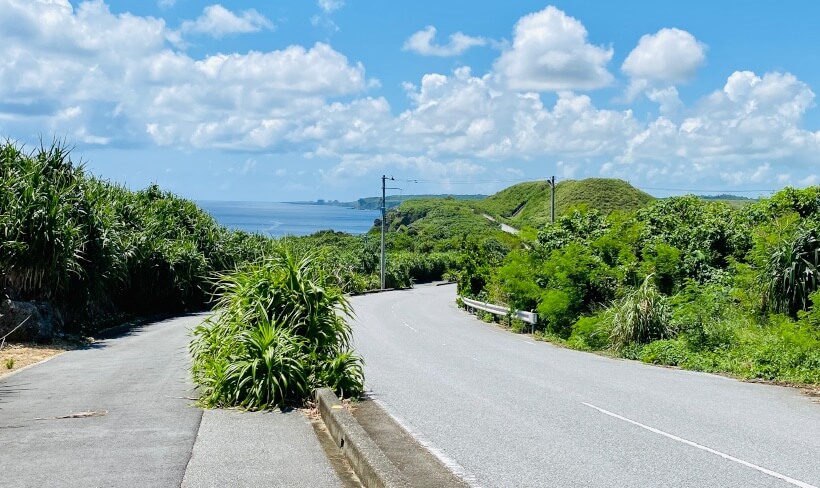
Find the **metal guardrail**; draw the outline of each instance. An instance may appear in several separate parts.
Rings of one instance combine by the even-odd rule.
[[[506,316],[506,315],[510,314],[510,308],[470,299],[465,297],[461,297],[464,304],[469,308],[481,310],[498,315]],[[533,325],[537,324],[538,319],[536,313],[532,312],[518,311],[514,311],[513,315],[525,322]]]

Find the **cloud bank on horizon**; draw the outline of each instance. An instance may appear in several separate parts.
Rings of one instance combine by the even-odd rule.
[[[279,179],[282,199],[325,197],[309,181],[361,196],[357,181],[396,171],[408,178],[444,182],[479,183],[557,174],[561,178],[600,176],[624,178],[644,187],[749,189],[820,184],[820,131],[806,126],[806,115],[816,104],[812,88],[788,71],[774,68],[761,72],[723,65],[728,74],[719,84],[689,97],[680,96],[709,66],[710,45],[684,29],[665,25],[641,34],[636,44],[628,47],[603,43],[579,19],[552,5],[528,13],[507,27],[509,40],[482,32],[440,29],[431,23],[408,28],[393,54],[438,61],[449,69],[422,70],[420,76],[393,81],[384,63],[375,71],[334,45],[334,33],[346,29],[339,18],[352,5],[336,0],[318,0],[310,22],[326,37],[302,43],[279,38],[277,47],[240,45],[238,39],[250,35],[276,37],[289,18],[274,18],[262,11],[211,4],[185,19],[169,15],[181,2],[160,0],[151,15],[115,10],[103,0],[0,0],[0,43],[5,48],[0,64],[0,135],[29,142],[41,134],[58,134],[88,150],[127,151],[150,159],[153,153],[198,159],[205,173],[241,180],[263,170]],[[202,192],[193,176],[188,187],[178,181],[175,190],[197,197]],[[470,65],[469,55],[487,58],[481,71]],[[532,161],[554,161],[554,165],[535,169]]]

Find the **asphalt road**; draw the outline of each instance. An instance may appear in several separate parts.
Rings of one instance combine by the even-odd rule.
[[[204,411],[192,406],[194,394],[189,372],[188,329],[203,320],[204,315],[193,315],[149,324],[116,338],[100,341],[87,349],[72,351],[0,380],[0,487],[180,487],[270,486],[283,487],[343,486],[327,459],[307,417],[301,411],[275,412]]]
[[[72,351],[0,381],[0,485],[19,487],[96,487],[103,486],[142,487],[180,486],[196,436],[202,413],[200,409],[191,407],[192,386],[189,380],[186,327],[194,325],[203,318],[196,315],[140,327],[121,337],[101,341],[87,349]],[[94,412],[96,416],[81,418],[60,418],[74,414]]]
[[[455,307],[455,286],[423,286],[416,289],[355,297],[351,300],[357,316],[354,326],[355,347],[365,360],[367,390],[395,417],[473,485],[501,487],[581,486],[586,487],[759,487],[820,486],[820,405],[794,389],[741,382],[719,376],[652,366],[559,348],[479,321]]]

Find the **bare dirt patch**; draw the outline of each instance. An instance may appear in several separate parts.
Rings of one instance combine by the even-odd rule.
[[[6,343],[0,351],[0,378],[23,367],[38,363],[63,352],[81,347],[80,344],[68,342],[59,342],[52,344],[43,345],[32,343]]]

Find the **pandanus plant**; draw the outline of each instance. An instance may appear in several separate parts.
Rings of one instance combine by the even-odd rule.
[[[239,406],[251,409],[261,409],[303,402],[314,388],[328,385],[344,396],[357,396],[363,388],[362,360],[350,350],[351,328],[347,320],[353,312],[342,291],[330,284],[330,279],[310,255],[299,257],[283,246],[264,259],[233,272],[220,275],[216,284],[218,297],[214,315],[194,330],[190,348],[193,358],[193,376],[201,391],[201,402],[207,406]]]

